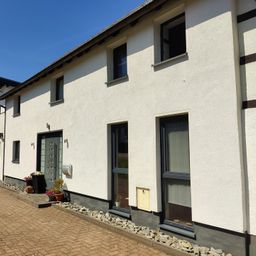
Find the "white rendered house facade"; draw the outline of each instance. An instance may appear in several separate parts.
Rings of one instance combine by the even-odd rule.
[[[200,244],[221,247],[239,256],[246,255],[246,249],[255,254],[256,221],[254,155],[256,143],[253,101],[255,97],[254,83],[255,79],[254,65],[253,57],[255,53],[255,17],[252,10],[256,9],[256,1],[215,0],[204,0],[183,1],[160,0],[150,2],[26,81],[19,87],[4,95],[6,102],[6,127],[4,176],[7,182],[21,182],[25,176],[36,170],[44,172],[49,186],[55,177],[62,176],[65,182],[65,188],[71,200],[128,217],[137,223],[158,227],[187,238]],[[62,174],[63,167],[72,166],[72,177],[67,177]]]
[[[5,124],[6,124],[5,119],[5,100],[4,99],[0,100],[0,176],[2,181],[4,179],[3,175],[4,161],[3,162],[4,156],[4,142]],[[12,89],[20,84],[19,82],[4,78],[5,77],[0,77],[0,96],[4,95],[6,93]]]

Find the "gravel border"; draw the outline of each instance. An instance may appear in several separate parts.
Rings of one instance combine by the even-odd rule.
[[[112,214],[108,212],[99,211],[90,209],[80,205],[67,202],[62,202],[53,206],[59,209],[69,212],[74,215],[84,219],[95,224],[111,230],[118,233],[156,248],[168,254],[175,256],[232,256],[232,254],[223,252],[221,249],[202,247],[184,240],[179,239],[173,236],[167,235],[159,230],[150,229],[149,227],[141,226],[136,225],[131,221]]]

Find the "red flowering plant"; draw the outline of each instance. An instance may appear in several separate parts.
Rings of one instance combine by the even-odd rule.
[[[24,178],[24,179],[26,182],[33,179],[32,178],[31,176],[27,176],[25,177]]]
[[[55,194],[54,190],[52,189],[51,189],[47,191],[46,194],[49,198],[49,201],[56,201]]]
[[[26,186],[33,186],[32,180],[32,176],[30,175],[25,177],[24,176],[25,183],[26,181]]]

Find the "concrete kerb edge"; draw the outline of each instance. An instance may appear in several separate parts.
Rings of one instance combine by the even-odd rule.
[[[136,240],[134,241],[140,242],[146,245],[159,250],[169,255],[176,256],[190,256],[192,255],[185,252],[180,251],[176,249],[171,248],[164,245],[148,239],[140,235],[132,233],[128,231],[108,224],[97,220],[91,217],[82,214],[78,212],[75,212],[57,205],[52,205],[53,207],[57,209],[73,215],[93,224],[94,224],[100,227],[119,234],[131,239]]]

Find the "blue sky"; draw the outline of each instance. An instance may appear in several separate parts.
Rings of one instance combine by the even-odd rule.
[[[0,76],[19,81],[24,81],[72,49],[85,41],[134,9],[143,3],[145,0],[93,0],[95,1],[86,0],[0,0],[1,19],[0,20]]]

